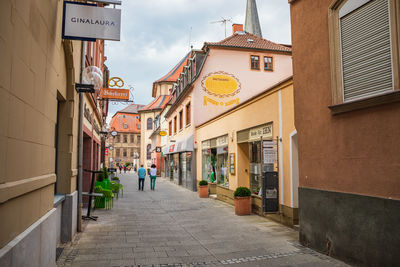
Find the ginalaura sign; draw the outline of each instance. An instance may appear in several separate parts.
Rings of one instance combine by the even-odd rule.
[[[105,88],[101,88],[100,96],[102,99],[119,100],[129,100],[129,89],[117,89]]]
[[[120,41],[121,16],[121,10],[119,9],[98,7],[96,4],[87,4],[75,2],[64,1],[63,20],[63,39],[73,39],[95,41],[96,39],[111,40]]]

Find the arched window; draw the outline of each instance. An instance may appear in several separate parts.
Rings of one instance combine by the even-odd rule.
[[[147,160],[150,160],[151,158],[151,144],[148,144],[147,147]]]
[[[152,118],[148,118],[147,121],[147,130],[152,130],[153,128],[153,122]]]

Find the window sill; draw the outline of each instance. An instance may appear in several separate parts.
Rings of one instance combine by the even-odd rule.
[[[63,194],[55,194],[54,197],[53,203],[53,207],[55,208],[61,204],[65,199],[65,195]]]
[[[392,103],[396,102],[400,102],[400,90],[395,90],[395,91],[363,99],[345,103],[329,106],[329,108],[331,111],[333,115],[341,114],[347,112],[359,110],[371,107],[379,106],[379,105]]]

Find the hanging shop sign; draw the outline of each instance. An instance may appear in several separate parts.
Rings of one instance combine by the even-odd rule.
[[[253,128],[249,130],[249,141],[259,141],[261,137],[265,139],[272,139],[273,135],[272,134],[272,124],[268,124],[259,127]]]
[[[229,166],[230,174],[234,175],[235,173],[235,153],[230,153],[229,156]]]
[[[119,100],[129,100],[129,93],[130,93],[129,89],[119,89],[105,88],[101,88],[100,95],[100,96],[102,99]]]
[[[165,131],[160,131],[159,135],[162,136],[166,136],[167,134],[167,132]]]
[[[156,153],[161,153],[162,150],[161,147],[156,147]]]
[[[71,39],[80,40],[95,41],[97,39],[120,41],[121,16],[121,9],[99,7],[95,4],[90,4],[66,1],[64,1],[63,17],[62,38],[65,39]]]

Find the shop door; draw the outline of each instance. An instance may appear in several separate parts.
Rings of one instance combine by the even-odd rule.
[[[187,152],[186,155],[186,181],[185,185],[187,189],[193,190],[192,170],[192,152]]]
[[[250,154],[250,189],[252,193],[252,194],[261,195],[262,181],[262,177],[261,150],[261,142],[251,142],[250,144],[249,142]]]
[[[180,176],[179,171],[180,173],[179,162],[179,154],[177,153],[175,154],[173,154],[173,179],[176,184],[180,184]]]
[[[187,171],[186,164],[186,153],[180,153],[180,176],[179,185],[181,185],[186,187],[186,169]]]

